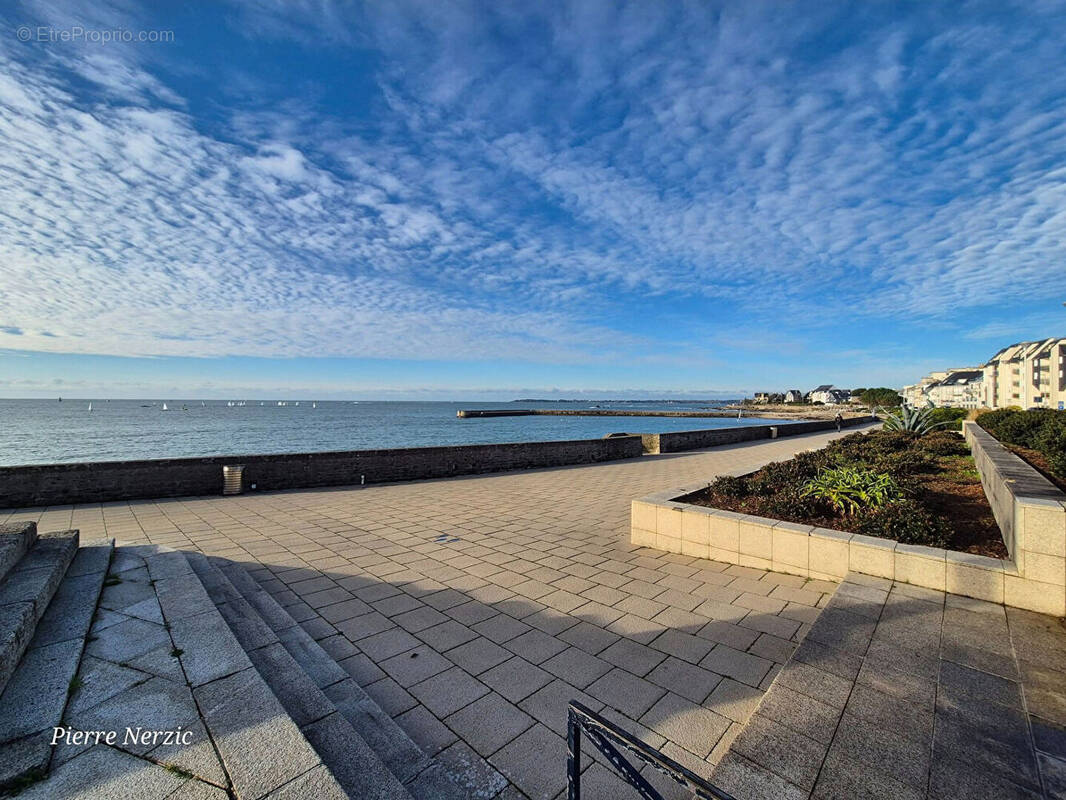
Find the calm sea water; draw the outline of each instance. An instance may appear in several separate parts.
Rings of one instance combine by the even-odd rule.
[[[618,431],[649,433],[769,423],[764,419],[617,417],[518,417],[458,419],[455,412],[462,408],[585,408],[588,404],[344,401],[293,402],[281,407],[275,401],[247,401],[247,405],[229,407],[226,401],[167,400],[168,411],[162,411],[162,400],[92,400],[93,411],[88,411],[89,400],[0,400],[0,465],[300,452],[597,438]],[[619,402],[598,404],[604,408],[690,410],[706,409],[707,403],[657,405]]]

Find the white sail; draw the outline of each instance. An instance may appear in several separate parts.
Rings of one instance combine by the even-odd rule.
[[[164,411],[168,410],[168,408],[165,402],[162,405],[162,409],[160,409]]]
[[[92,403],[90,400],[88,407],[88,411],[90,412],[93,410]]]

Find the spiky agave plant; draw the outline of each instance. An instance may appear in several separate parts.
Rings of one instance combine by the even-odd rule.
[[[935,407],[932,403],[929,407],[920,409],[906,405],[901,406],[898,413],[889,411],[879,405],[873,412],[883,421],[884,430],[916,433],[922,435],[929,433],[940,428],[952,425],[953,421],[936,422],[932,417]]]

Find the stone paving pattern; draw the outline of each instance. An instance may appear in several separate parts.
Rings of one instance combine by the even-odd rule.
[[[421,746],[454,769],[477,773],[479,781],[504,787],[500,797],[554,798],[565,792],[565,726],[567,701],[575,697],[703,776],[708,776],[837,585],[633,547],[628,541],[630,500],[650,492],[747,471],[829,442],[836,433],[728,446],[705,451],[597,465],[371,487],[122,503],[0,512],[0,522],[35,518],[43,529],[78,526],[86,537],[101,535],[201,551],[245,563],[265,587]],[[618,779],[602,764],[590,761],[583,781],[588,798],[619,793]],[[648,777],[671,796],[683,795],[652,771]]]
[[[714,783],[741,798],[787,800],[853,798],[1034,800],[1066,797],[1066,631],[1058,618],[853,573],[844,581],[713,774]]]

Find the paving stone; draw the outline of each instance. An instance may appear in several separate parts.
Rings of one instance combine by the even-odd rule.
[[[964,797],[968,800],[1040,800],[1041,794],[984,769],[970,761],[962,762],[937,759],[933,762],[930,773],[928,797],[934,800],[951,800]]]
[[[1039,753],[1038,757],[1045,787],[1048,795],[1055,800],[1066,798],[1066,761]]]
[[[1022,698],[1019,683],[947,661],[942,661],[939,680],[940,691],[972,698],[976,700],[986,700],[1018,708],[1022,708]]]
[[[888,731],[883,730],[861,718],[846,712],[842,716],[832,747],[842,756],[885,774],[916,789],[924,788],[928,779],[930,760],[930,742],[918,742],[906,739]]]
[[[34,604],[30,602],[20,602],[0,606],[0,693],[14,672],[23,653],[33,635],[33,624],[36,617]]]
[[[320,765],[297,777],[266,795],[264,800],[302,800],[306,798],[314,798],[324,800],[346,800],[349,796],[337,782],[334,776],[326,766]],[[183,791],[181,800],[186,800]]]
[[[460,740],[451,745],[439,754],[438,759],[448,771],[451,778],[468,793],[472,800],[488,800],[497,796],[509,785],[507,779],[467,745]]]
[[[596,625],[584,621],[558,634],[558,639],[578,647],[592,655],[596,655],[620,640],[620,635],[615,632],[610,632]]]
[[[566,785],[565,769],[544,770],[542,764],[557,764],[562,765],[566,763],[566,742],[542,725],[537,724],[492,756],[490,762],[532,800],[552,800]]]
[[[661,698],[640,719],[641,723],[664,736],[668,740],[676,743],[703,758],[707,756],[730,725],[729,720],[723,716],[672,693],[668,692]]]
[[[809,793],[790,783],[774,773],[750,761],[737,753],[731,751],[725,755],[712,774],[712,782],[735,797],[745,800],[806,800]]]
[[[374,635],[360,641],[359,648],[376,661],[380,662],[397,654],[402,653],[418,646],[422,643],[410,633],[401,629],[396,628]]]
[[[338,662],[339,666],[362,686],[370,685],[386,676],[369,657],[360,653]]]
[[[51,739],[53,734],[52,729],[44,731],[6,743],[0,744],[0,786],[6,786],[25,776],[42,772],[49,766],[52,753]]]
[[[910,704],[890,695],[882,693],[865,685],[859,684],[854,687],[845,709],[846,713],[854,714],[879,727],[907,739],[926,744],[931,740],[933,732],[933,713],[926,708]]]
[[[127,800],[155,800],[173,795],[191,781],[161,767],[110,747],[101,745],[93,747],[53,771],[46,780],[29,786],[19,794],[20,800],[53,800],[60,797],[81,800],[116,798]]]
[[[720,620],[712,620],[700,629],[696,635],[713,642],[725,644],[737,650],[746,650],[755,642],[759,635],[756,631],[745,628]]]
[[[410,691],[420,702],[440,718],[444,718],[489,692],[489,688],[458,667],[456,667],[432,677],[412,687]]]
[[[238,794],[259,797],[313,768],[319,763],[319,758],[254,669],[250,666],[243,671],[198,687],[194,692],[204,718]]]
[[[608,705],[635,719],[639,719],[657,700],[665,694],[665,690],[622,669],[616,668],[597,680],[586,689],[587,693]]]
[[[452,662],[428,647],[423,645],[380,662],[381,669],[390,677],[402,686],[407,687],[454,666]]]
[[[397,717],[396,722],[419,747],[429,756],[433,756],[446,748],[457,740],[456,735],[445,725],[441,722],[425,707],[419,705]]]
[[[178,620],[171,625],[170,632],[175,648],[181,651],[180,660],[190,684],[195,687],[247,669],[251,666],[246,654],[232,634],[225,621],[215,610],[200,615]],[[104,633],[113,631],[123,626],[115,626]]]
[[[416,635],[427,644],[442,653],[452,648],[477,638],[478,634],[466,626],[450,619],[446,622],[418,632]]]
[[[78,675],[80,685],[71,695],[66,708],[66,714],[71,715],[90,708],[138,684],[149,680],[152,676],[139,670],[116,664],[86,655],[82,660],[79,668]]]
[[[368,637],[377,634],[394,627],[394,623],[386,617],[376,612],[366,614],[336,623],[335,627],[353,642],[359,642]],[[286,611],[291,614],[290,607],[286,607]]]
[[[71,680],[75,675],[82,647],[81,640],[70,640],[27,650],[0,697],[0,742],[5,742],[58,724],[62,716]]]
[[[652,641],[650,646],[664,653],[677,657],[695,664],[699,662],[715,649],[725,645],[717,645],[704,639],[691,634],[675,630],[668,630]]]
[[[174,655],[174,649],[168,644],[125,662],[126,666],[179,683],[185,683],[185,676],[179,658]]]
[[[266,624],[251,605],[244,598],[219,604],[217,608],[238,641],[245,650],[249,651],[262,647],[278,643],[278,638],[274,631]]]
[[[757,687],[772,665],[771,661],[757,656],[735,650],[725,645],[718,644],[699,662],[700,666],[711,671]]]
[[[607,630],[631,640],[644,644],[648,644],[666,630],[665,626],[658,623],[649,621],[636,615],[626,614],[608,625]]]
[[[37,536],[35,523],[27,522],[26,523],[0,524],[0,581],[15,566],[33,544]]]
[[[758,707],[761,715],[773,720],[813,740],[828,745],[831,741],[842,711],[792,690],[778,683],[768,691]]]
[[[865,654],[877,624],[868,618],[840,609],[826,608],[807,632],[807,639],[862,656]]]
[[[477,633],[498,644],[508,641],[530,630],[530,626],[505,614],[498,614],[497,616],[477,624],[473,628]]]
[[[506,647],[512,652],[535,664],[539,664],[567,648],[568,644],[539,630],[531,630],[506,643]]]
[[[214,608],[214,604],[200,580],[194,573],[186,573],[168,578],[157,580],[154,587],[149,587],[149,591],[154,591],[166,620],[172,624],[178,620],[204,613]],[[131,610],[116,609],[125,613],[132,614]]]
[[[612,665],[595,656],[589,654],[577,647],[571,647],[544,662],[540,666],[557,677],[562,679],[582,689],[612,669]]]
[[[514,739],[533,724],[533,720],[510,701],[492,691],[446,718],[447,725],[462,737],[464,741],[480,754],[487,757]]]
[[[792,660],[783,667],[776,680],[781,685],[836,708],[843,709],[850,694],[852,682],[838,676],[796,660]]]
[[[394,718],[417,705],[418,701],[402,687],[394,681],[386,677],[363,687],[366,692],[383,711]]]
[[[792,660],[804,663],[845,679],[850,682],[855,682],[863,662],[862,657],[846,651],[824,645],[809,639],[804,639],[793,653]]]
[[[896,800],[923,800],[925,793],[877,772],[864,765],[847,759],[832,749],[822,766],[813,796],[817,800],[882,800],[887,797]]]
[[[721,676],[673,657],[669,657],[644,677],[648,680],[696,703],[703,703],[707,697],[722,680]]]
[[[1066,760],[1066,728],[1053,722],[1031,715],[1029,719],[1036,748],[1056,758]]]
[[[318,640],[330,637],[336,634],[337,630],[330,624],[320,617],[314,617],[300,623],[300,627],[313,639]]]
[[[478,675],[495,666],[513,657],[510,651],[483,637],[479,637],[447,652],[447,658],[473,675]]]
[[[519,707],[528,713],[539,722],[561,736],[566,736],[569,702],[576,700],[594,711],[598,711],[603,708],[603,704],[565,681],[556,679],[527,697],[519,703]]]
[[[639,677],[643,677],[667,657],[663,653],[627,639],[620,639],[600,653],[601,658]]]
[[[339,661],[359,653],[359,649],[341,634],[336,634],[319,641],[320,646],[335,660]]]
[[[513,703],[517,703],[543,686],[551,682],[552,678],[550,674],[519,657],[516,656],[477,676],[481,681],[494,689]]]
[[[730,719],[740,723],[745,723],[758,705],[764,693],[759,689],[733,680],[729,678],[723,678],[719,684],[703,702],[705,706]]]
[[[949,718],[938,714],[933,742],[933,758],[939,760],[969,761],[980,764],[983,770],[997,773],[1007,779],[1035,790],[1040,788],[1039,770],[1029,737],[1022,736],[1015,740],[1011,737],[997,737],[994,730],[992,736],[987,735],[988,731],[968,724],[960,717]]]

